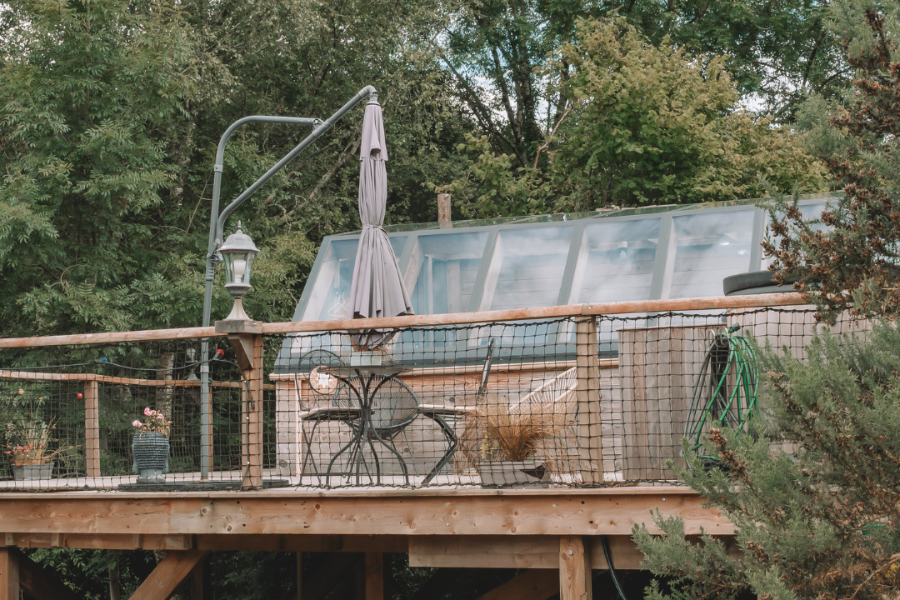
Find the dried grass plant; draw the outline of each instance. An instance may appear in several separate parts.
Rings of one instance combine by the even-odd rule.
[[[483,462],[506,461],[521,461],[536,458],[536,453],[546,446],[545,441],[563,435],[567,427],[567,417],[553,402],[533,403],[525,405],[512,405],[494,395],[488,395],[476,412],[466,418],[460,437],[460,443],[456,466],[458,470],[468,470]]]

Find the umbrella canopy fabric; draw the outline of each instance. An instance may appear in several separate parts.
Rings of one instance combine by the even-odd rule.
[[[353,318],[379,318],[413,314],[410,298],[400,271],[399,266],[388,237],[383,228],[387,196],[387,180],[385,163],[388,159],[381,108],[377,103],[370,102],[366,107],[363,125],[360,154],[359,209],[363,229],[360,238],[354,267],[349,300]],[[352,337],[355,345],[373,350],[388,342],[393,334],[383,331],[370,331]]]

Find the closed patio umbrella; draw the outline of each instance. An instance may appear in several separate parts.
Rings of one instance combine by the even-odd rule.
[[[362,229],[354,267],[349,300],[353,318],[378,318],[413,314],[410,298],[388,237],[383,228],[387,195],[386,163],[388,159],[381,108],[377,102],[370,101],[366,107],[363,125],[360,155],[359,207]],[[383,345],[393,336],[392,332],[371,330],[352,337],[353,343],[361,349],[373,350]]]

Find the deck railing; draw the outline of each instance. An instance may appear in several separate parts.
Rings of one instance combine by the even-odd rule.
[[[725,390],[708,390],[708,381],[722,370],[722,340],[741,335],[800,355],[816,329],[813,310],[792,293],[767,295],[578,305],[507,311],[362,320],[264,324],[255,331],[229,334],[198,328],[0,339],[0,418],[5,425],[3,445],[10,462],[0,465],[0,490],[257,488],[269,486],[337,487],[342,486],[508,485],[603,486],[674,479],[669,462],[680,463],[684,435],[696,440],[722,419],[747,428],[740,410],[752,397],[746,373],[730,372],[719,378]],[[134,474],[133,421],[143,419],[144,409],[162,412],[170,422],[168,468],[163,481],[144,483]],[[386,332],[391,339],[381,351],[370,355],[354,349],[355,335],[372,330]],[[199,371],[205,364],[211,373],[212,422],[201,419]],[[839,331],[865,331],[866,323],[844,319],[830,327]],[[727,406],[709,402],[717,394],[738,399]],[[210,355],[200,356],[201,341],[209,341]]]

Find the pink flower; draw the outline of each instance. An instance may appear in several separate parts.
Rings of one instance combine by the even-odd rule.
[[[156,415],[158,419],[162,420],[164,419],[164,415],[161,413],[159,413]]]
[[[147,407],[143,410],[145,416],[150,416],[151,414],[151,410]]]
[[[132,424],[133,427],[138,428],[142,427],[142,423],[138,420],[134,420]]]

